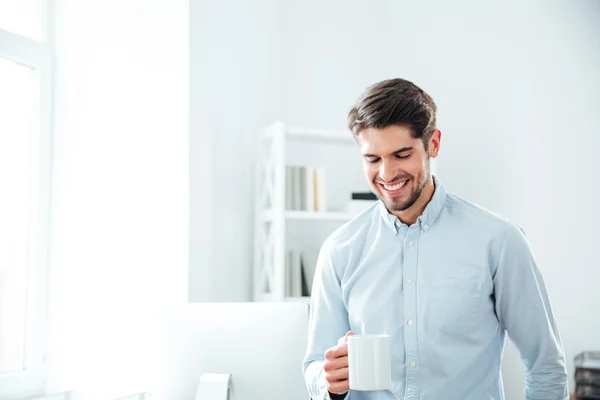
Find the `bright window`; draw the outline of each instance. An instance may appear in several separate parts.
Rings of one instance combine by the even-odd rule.
[[[28,239],[28,229],[30,222],[30,188],[31,180],[33,122],[35,106],[35,95],[32,69],[0,57],[0,109],[5,111],[0,119],[0,186],[2,194],[0,198],[0,271],[0,372],[24,370],[25,325],[27,289]]]
[[[35,39],[41,39],[42,35],[42,2],[39,0],[0,0],[0,28],[17,34]]]

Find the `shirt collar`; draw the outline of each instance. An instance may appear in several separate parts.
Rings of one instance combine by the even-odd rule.
[[[432,198],[425,208],[421,216],[418,218],[416,223],[425,231],[429,230],[434,223],[442,209],[446,200],[447,193],[442,183],[435,176],[433,177],[435,188]],[[400,221],[397,217],[389,213],[381,199],[379,202],[379,210],[385,222],[393,229],[394,233],[397,233],[402,223]]]

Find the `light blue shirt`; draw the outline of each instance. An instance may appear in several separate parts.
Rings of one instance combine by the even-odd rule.
[[[391,335],[392,361],[392,391],[350,391],[346,399],[355,400],[413,399],[428,400],[472,400],[504,399],[500,365],[507,332],[515,344],[527,371],[525,399],[530,400],[564,400],[569,398],[564,353],[543,280],[527,241],[520,228],[512,222],[446,191],[443,185],[435,178],[436,188],[433,197],[415,224],[408,227],[388,212],[381,201],[333,233],[321,247],[313,287],[308,346],[303,366],[309,392],[314,400],[329,399],[323,368],[324,353],[351,329],[355,334],[384,333]]]

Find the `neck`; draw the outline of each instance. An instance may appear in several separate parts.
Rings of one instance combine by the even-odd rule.
[[[402,223],[409,225],[413,225],[422,214],[427,205],[431,200],[435,191],[435,185],[432,177],[430,177],[426,185],[421,194],[415,203],[410,207],[404,211],[392,212]]]

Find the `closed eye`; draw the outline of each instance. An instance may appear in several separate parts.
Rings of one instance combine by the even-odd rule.
[[[368,163],[373,164],[377,163],[380,159],[381,158],[365,158],[365,161]]]
[[[403,156],[396,154],[396,158],[399,159],[405,159],[409,158],[412,154],[410,154]]]

